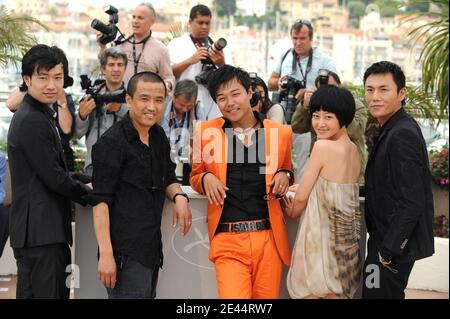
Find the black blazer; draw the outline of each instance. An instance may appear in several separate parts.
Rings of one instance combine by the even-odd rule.
[[[433,200],[431,186],[431,177],[426,146],[418,124],[401,108],[382,126],[380,134],[369,156],[365,174],[366,190],[365,216],[369,234],[376,242],[383,256],[398,262],[408,262],[431,256],[434,252],[433,221],[434,215]]]
[[[12,193],[12,203],[10,211],[10,240],[12,248],[30,247],[58,243],[65,243],[72,244],[71,215],[71,199],[85,205],[84,197],[89,189],[83,184],[71,178],[65,162],[60,140],[52,116],[54,112],[46,105],[42,104],[30,96],[26,94],[20,108],[15,112],[10,125],[8,135],[8,158],[10,166]]]

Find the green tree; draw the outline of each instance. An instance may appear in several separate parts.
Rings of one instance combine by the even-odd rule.
[[[37,42],[31,32],[31,25],[36,24],[46,29],[44,25],[36,19],[29,16],[15,16],[11,14],[3,8],[0,8],[0,66],[5,66],[9,64],[15,64],[20,61],[24,53]]]
[[[427,16],[436,18],[431,23],[420,26],[412,30],[408,35],[416,44],[419,41],[424,41],[420,57],[422,64],[422,84],[423,90],[432,97],[437,99],[439,106],[439,117],[443,118],[448,115],[449,77],[449,62],[448,58],[449,38],[449,4],[448,0],[432,0],[430,1],[415,1],[411,4],[431,3],[437,6],[439,10],[435,12],[419,13],[411,16],[405,21],[413,21],[419,16]]]
[[[348,4],[348,8],[350,16],[350,18],[352,18],[359,19],[361,16],[365,15],[366,5],[361,1],[350,1]]]
[[[233,15],[236,11],[236,0],[214,0],[214,6],[216,9],[218,15],[221,16],[228,16]]]
[[[364,2],[360,1],[351,1],[349,2],[348,3],[347,8],[349,11],[349,15],[351,26],[358,29],[360,17],[365,15],[366,8],[366,4]]]

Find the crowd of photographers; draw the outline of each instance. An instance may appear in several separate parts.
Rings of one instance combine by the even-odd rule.
[[[189,231],[192,221],[188,198],[178,183],[189,185],[209,198],[208,222],[211,245],[210,259],[215,263],[220,297],[277,298],[282,264],[290,265],[290,253],[281,206],[278,201],[286,195],[294,180],[290,147],[295,154],[295,178],[300,180],[317,137],[312,128],[312,113],[336,113],[340,127],[348,136],[360,160],[359,181],[353,185],[364,183],[364,169],[367,157],[363,137],[368,117],[367,108],[357,99],[354,104],[351,93],[343,88],[333,60],[312,45],[314,28],[308,20],[297,19],[289,30],[293,46],[281,55],[267,83],[256,74],[234,67],[225,39],[210,37],[212,13],[205,5],[192,6],[189,17],[189,32],[175,38],[166,46],[151,34],[156,15],[153,5],[142,3],[133,10],[131,36],[124,36],[118,28],[118,10],[110,5],[105,12],[110,16],[108,25],[96,19],[90,25],[97,31],[98,55],[102,79],[93,81],[86,75],[81,75],[81,86],[86,93],[76,106],[72,97],[63,90],[73,84],[64,52],[58,48],[39,44],[28,51],[22,61],[23,84],[7,99],[7,107],[15,113],[8,134],[8,151],[15,188],[11,218],[11,243],[17,260],[19,276],[17,290],[17,298],[68,298],[68,290],[65,284],[65,265],[70,264],[68,249],[72,239],[70,228],[70,200],[93,206],[94,226],[99,246],[98,274],[110,298],[155,298],[158,270],[163,261],[160,225],[165,196],[174,202],[173,225],[180,224],[182,236]],[[208,127],[230,135],[232,156],[239,140],[245,147],[244,163],[228,158],[217,164],[195,162],[194,135]],[[236,295],[234,276],[241,276],[240,264],[223,257],[223,252],[228,251],[248,261],[247,250],[237,251],[231,246],[250,243],[249,238],[230,236],[235,225],[240,233],[252,232],[251,246],[262,248],[257,253],[261,261],[254,268],[255,291],[243,284],[246,294]],[[71,137],[86,138],[87,151],[83,174],[74,174],[74,161],[70,143]],[[388,62],[381,62],[372,78],[392,73],[400,100],[395,100],[395,108],[404,102],[402,83],[395,82],[404,75]],[[269,159],[275,151],[277,166],[272,172],[259,173],[273,164],[258,159],[255,163],[250,160],[251,152],[263,150]],[[392,260],[391,251],[373,248],[370,255],[387,267]],[[332,111],[310,109],[312,100],[318,96],[337,107]],[[276,147],[266,149],[265,139],[273,141],[258,128],[277,131]],[[431,247],[418,247],[417,259],[429,256]],[[402,235],[395,239],[404,248],[409,239]],[[403,290],[396,287],[383,288],[394,293],[401,297]],[[430,204],[427,188],[422,202]],[[359,204],[357,195],[353,197],[355,207]],[[348,119],[342,126],[340,115]],[[402,271],[407,278],[411,268]],[[92,181],[93,190],[84,185]],[[336,152],[337,157],[351,154]],[[37,267],[33,260],[43,261]],[[333,102],[330,94],[339,97]],[[180,169],[175,176],[176,163]],[[47,281],[59,283],[52,286]],[[372,182],[378,175],[372,174]],[[223,144],[213,143],[216,148]]]
[[[151,28],[157,18],[154,7],[148,3],[141,3],[132,11],[132,35],[126,36],[118,29],[119,11],[110,5],[104,10],[109,16],[108,25],[95,18],[90,26],[97,31],[98,55],[102,78],[93,81],[86,75],[81,75],[81,87],[85,92],[84,97],[76,104],[71,95],[65,93],[64,89],[73,85],[73,80],[68,73],[69,68],[67,59],[63,53],[64,75],[64,86],[58,94],[57,102],[53,106],[57,119],[56,123],[68,169],[74,171],[74,155],[70,143],[71,139],[85,137],[86,151],[83,173],[87,181],[92,178],[92,148],[107,130],[125,117],[129,110],[125,99],[127,82],[135,74],[146,70],[159,74],[164,81],[169,94],[166,102],[165,111],[160,123],[170,142],[172,160],[181,166],[177,172],[183,184],[188,185],[191,168],[193,128],[195,121],[210,120],[222,115],[207,89],[209,73],[226,64],[233,65],[231,53],[226,50],[227,42],[224,38],[213,39],[210,35],[212,14],[208,6],[198,5],[191,8],[189,16],[189,32],[173,39],[166,46],[159,40],[153,37]],[[334,60],[312,47],[313,27],[307,20],[297,20],[290,30],[293,47],[282,54],[267,83],[255,73],[250,73],[252,96],[251,105],[254,110],[281,124],[291,124],[295,134],[293,145],[297,160],[296,166],[299,178],[306,163],[310,149],[310,127],[298,123],[308,122],[308,96],[318,87],[315,82],[325,83],[329,73],[336,77]],[[12,92],[5,104],[13,113],[19,108],[27,91],[27,87],[23,84]],[[355,131],[355,140],[361,140],[364,129],[364,115],[361,115],[361,121]],[[269,91],[273,91],[272,102]]]
[[[224,38],[218,38],[215,42],[210,35],[212,14],[209,8],[203,5],[196,5],[190,10],[189,21],[190,32],[172,39],[166,47],[162,42],[152,36],[151,28],[156,18],[156,12],[151,4],[143,3],[134,8],[132,19],[132,36],[124,36],[117,26],[119,18],[118,10],[112,6],[108,6],[105,11],[109,16],[108,25],[95,18],[90,25],[97,31],[97,40],[100,50],[99,59],[102,78],[92,82],[87,75],[81,75],[81,87],[86,93],[80,102],[77,109],[70,95],[64,100],[62,92],[56,108],[58,118],[60,133],[69,167],[73,169],[74,158],[69,142],[72,137],[79,138],[86,136],[87,153],[85,158],[84,171],[87,176],[92,176],[91,153],[92,147],[103,133],[126,114],[128,110],[125,100],[126,86],[132,75],[144,71],[153,71],[163,78],[169,93],[166,110],[161,122],[173,148],[173,159],[182,165],[183,184],[188,184],[191,135],[194,121],[213,119],[222,115],[207,89],[209,73],[225,64],[233,64],[231,54],[225,49],[227,42]],[[294,135],[293,146],[296,156],[297,179],[302,175],[312,144],[310,130],[307,123],[300,128],[298,122],[308,122],[308,99],[320,83],[340,85],[339,77],[336,73],[335,62],[328,56],[312,46],[313,36],[313,28],[309,20],[296,20],[290,30],[293,47],[282,54],[267,83],[255,73],[250,73],[253,96],[251,102],[253,108],[268,118],[282,124],[292,124]],[[10,96],[6,104],[12,112],[19,107],[26,90],[16,89]],[[361,111],[361,119],[354,133],[356,139],[362,142],[365,125],[365,112]],[[328,74],[337,79],[338,83],[327,83]],[[64,87],[71,86],[74,80],[67,75],[70,80]],[[185,106],[177,107],[183,97]],[[186,85],[190,86],[189,93],[184,93]],[[192,101],[192,93],[195,89],[195,101]],[[274,91],[270,100],[269,91]],[[362,147],[363,158],[367,158]],[[176,90],[175,83],[181,88]]]

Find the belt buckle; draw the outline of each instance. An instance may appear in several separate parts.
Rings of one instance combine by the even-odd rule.
[[[247,221],[249,222],[244,222],[236,223],[231,225],[231,231],[234,232],[253,232],[257,231],[261,229],[262,228],[257,226],[259,226],[257,221]]]
[[[251,232],[258,231],[257,222],[255,221],[251,221],[253,222],[249,222],[248,227],[249,225],[249,231]]]
[[[233,223],[235,224],[231,224],[231,232],[245,232],[245,227],[244,223]]]

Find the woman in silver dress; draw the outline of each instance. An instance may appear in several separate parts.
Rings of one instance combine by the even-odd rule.
[[[359,187],[358,180],[361,168],[360,157],[357,147],[349,138],[347,128],[355,115],[355,100],[348,90],[331,86],[323,86],[312,95],[310,106],[311,121],[318,138],[313,148],[305,172],[296,188],[295,197],[284,199],[285,213],[292,218],[300,217],[299,228],[292,254],[292,263],[286,280],[291,298],[351,298],[358,288],[361,276],[361,263],[358,244],[360,224],[359,199]]]

